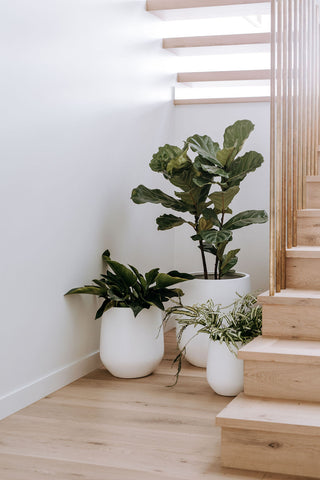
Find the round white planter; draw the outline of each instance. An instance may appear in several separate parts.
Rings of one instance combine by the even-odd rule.
[[[164,352],[164,343],[162,323],[162,312],[158,308],[152,307],[149,309],[142,310],[135,318],[131,309],[127,308],[113,308],[104,313],[102,318],[100,340],[100,357],[103,364],[112,375],[122,378],[137,378],[146,376],[152,373],[162,360]]]
[[[210,340],[209,345],[207,367],[207,379],[210,386],[217,394],[225,396],[237,396],[243,389],[243,360],[237,358],[234,353],[232,353],[224,342],[214,341]],[[236,349],[233,350],[237,353]]]
[[[221,280],[197,278],[193,280],[187,281],[181,285],[184,295],[181,300],[184,305],[191,305],[204,303],[211,298],[215,304],[220,304],[223,306],[229,306],[238,298],[237,294],[244,295],[250,292],[250,275],[238,272],[239,277],[223,278]],[[181,349],[186,345],[186,359],[193,365],[199,367],[206,367],[207,363],[209,340],[208,335],[202,333],[193,338],[197,330],[192,326],[185,328],[179,345]],[[203,274],[197,273],[193,273],[194,276],[200,276]],[[177,323],[177,337],[180,327]]]

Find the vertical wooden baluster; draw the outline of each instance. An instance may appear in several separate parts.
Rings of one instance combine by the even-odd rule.
[[[293,40],[293,169],[292,173],[293,179],[292,191],[293,203],[293,246],[297,246],[297,194],[298,187],[297,183],[298,179],[297,177],[298,143],[298,128],[298,109],[299,105],[298,98],[298,0],[294,0]]]
[[[292,141],[293,137],[292,133],[293,97],[293,93],[292,84],[293,80],[292,76],[293,62],[293,40],[292,35],[293,23],[292,0],[288,0],[288,29],[287,27],[288,33],[287,37],[288,39],[288,64],[287,62],[288,70],[288,97],[287,95],[288,109],[287,134],[287,248],[292,248],[293,242],[293,206],[292,195],[293,183],[292,179],[293,149]]]
[[[287,37],[288,31],[287,0],[282,0],[282,55],[283,59],[282,64],[282,172],[281,211],[281,221],[282,225],[281,230],[281,289],[284,289],[286,285],[285,276],[286,267],[287,227],[287,159],[287,130],[288,114],[287,110],[288,102],[288,90],[287,86],[288,76],[288,42]]]
[[[303,146],[303,141],[304,137],[303,132],[304,115],[303,90],[303,86],[304,82],[303,77],[304,62],[303,60],[304,56],[303,47],[303,29],[304,18],[303,11],[304,13],[303,2],[299,0],[299,32],[298,36],[299,42],[299,50],[298,71],[299,75],[298,86],[299,110],[299,121],[298,136],[299,138],[298,149],[298,208],[299,210],[303,208],[303,153],[304,155]]]
[[[273,296],[275,293],[275,259],[276,255],[275,244],[275,225],[276,221],[275,200],[275,159],[276,123],[275,113],[276,111],[276,0],[272,0],[271,3],[271,78],[270,82],[271,94],[270,123],[270,136],[271,134],[270,143],[270,208],[269,253],[269,294]]]
[[[282,115],[282,36],[282,2],[278,0],[277,7],[277,118],[276,125],[277,123],[276,136],[277,147],[276,160],[277,158],[276,167],[276,243],[276,290],[278,293],[281,289],[282,279],[282,254],[281,250],[282,230],[281,212],[282,212],[281,206],[282,192],[282,167],[281,163],[282,153],[282,131],[281,127]]]

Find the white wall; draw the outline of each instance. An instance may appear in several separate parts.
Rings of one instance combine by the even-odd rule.
[[[148,163],[155,148],[166,141],[172,120],[171,88],[172,77],[168,55],[161,50],[158,28],[161,21],[144,11],[144,0],[11,0],[0,2],[0,43],[2,63],[0,86],[2,120],[0,130],[1,167],[0,180],[1,256],[0,389],[0,416],[5,416],[94,368],[98,361],[99,322],[93,320],[96,304],[93,298],[63,297],[67,289],[87,283],[101,272],[101,252],[108,247],[116,259],[138,265],[142,270],[159,265],[164,270],[173,265],[172,232],[165,239],[157,234],[154,221],[156,209],[151,206],[136,206],[129,201],[132,188],[143,182],[157,182],[157,176],[149,172]]]
[[[171,102],[172,56],[162,51],[159,30],[160,20],[144,11],[145,0],[12,0],[0,2],[0,52],[1,58],[0,87],[2,120],[0,126],[1,171],[0,176],[1,260],[0,385],[0,417],[5,416],[82,375],[97,365],[99,322],[93,321],[96,305],[95,299],[62,296],[68,289],[88,283],[101,272],[101,252],[109,247],[114,258],[137,265],[143,270],[158,266],[164,271],[175,265],[182,270],[198,268],[197,248],[181,231],[157,232],[155,218],[163,210],[152,205],[136,206],[129,201],[132,188],[141,183],[155,187],[164,185],[160,175],[151,172],[147,164],[158,146],[167,142],[178,143],[192,133],[206,133],[218,137],[226,125],[239,118],[250,118],[258,125],[251,147],[268,155],[268,110],[264,105],[231,106],[173,107]],[[243,248],[240,266],[258,279],[257,286],[266,280],[267,226],[250,228],[240,242]],[[239,208],[267,208],[267,168],[253,176],[242,190]]]
[[[195,133],[209,135],[222,146],[223,140],[223,135],[225,128],[240,119],[250,119],[255,125],[255,129],[246,142],[241,153],[251,150],[259,151],[264,157],[264,165],[255,172],[249,174],[240,186],[240,191],[231,206],[234,214],[244,210],[255,209],[269,209],[269,145],[270,119],[269,104],[265,103],[250,104],[198,105],[176,107],[174,113],[174,132],[177,145],[182,145],[184,140]],[[237,270],[249,273],[251,277],[253,290],[266,290],[268,286],[268,239],[269,223],[261,225],[255,225],[234,231],[233,248],[240,248]],[[195,272],[201,270],[201,263],[200,252],[195,243],[189,238],[193,231],[187,226],[175,228],[175,267]],[[208,263],[212,270],[212,255],[207,255]]]

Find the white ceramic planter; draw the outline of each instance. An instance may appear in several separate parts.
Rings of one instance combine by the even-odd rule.
[[[122,378],[137,378],[146,376],[152,373],[162,360],[164,352],[164,343],[162,323],[162,311],[156,308],[152,307],[149,309],[142,310],[135,318],[131,309],[127,308],[113,308],[105,312],[102,318],[100,340],[100,356],[102,362],[112,375]]]
[[[237,396],[243,389],[243,360],[238,359],[229,349],[227,345],[218,341],[209,340],[209,345],[207,367],[207,379],[210,386],[217,394],[225,396]]]
[[[205,303],[207,300],[212,299],[217,304],[224,306],[230,305],[238,298],[236,293],[243,295],[250,292],[250,275],[242,273],[238,273],[239,277],[228,278],[224,278],[220,280],[211,279],[205,280],[201,278],[197,278],[194,280],[184,282],[181,286],[184,293],[182,300],[183,305],[189,305]],[[200,367],[206,367],[208,353],[209,339],[206,334],[201,333],[191,340],[197,330],[192,326],[185,328],[179,345],[182,349],[186,344],[186,359],[193,365]],[[194,276],[202,276],[198,273],[193,273]],[[178,337],[179,326],[177,323],[177,335]]]

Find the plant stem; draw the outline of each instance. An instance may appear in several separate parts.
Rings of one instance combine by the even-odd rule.
[[[201,240],[199,240],[201,255],[203,267],[204,275],[204,279],[208,279],[208,274],[206,261],[205,256],[203,242],[202,238]]]
[[[219,261],[217,256],[216,255],[215,265],[214,274],[214,278],[217,279],[218,279],[218,263]]]

